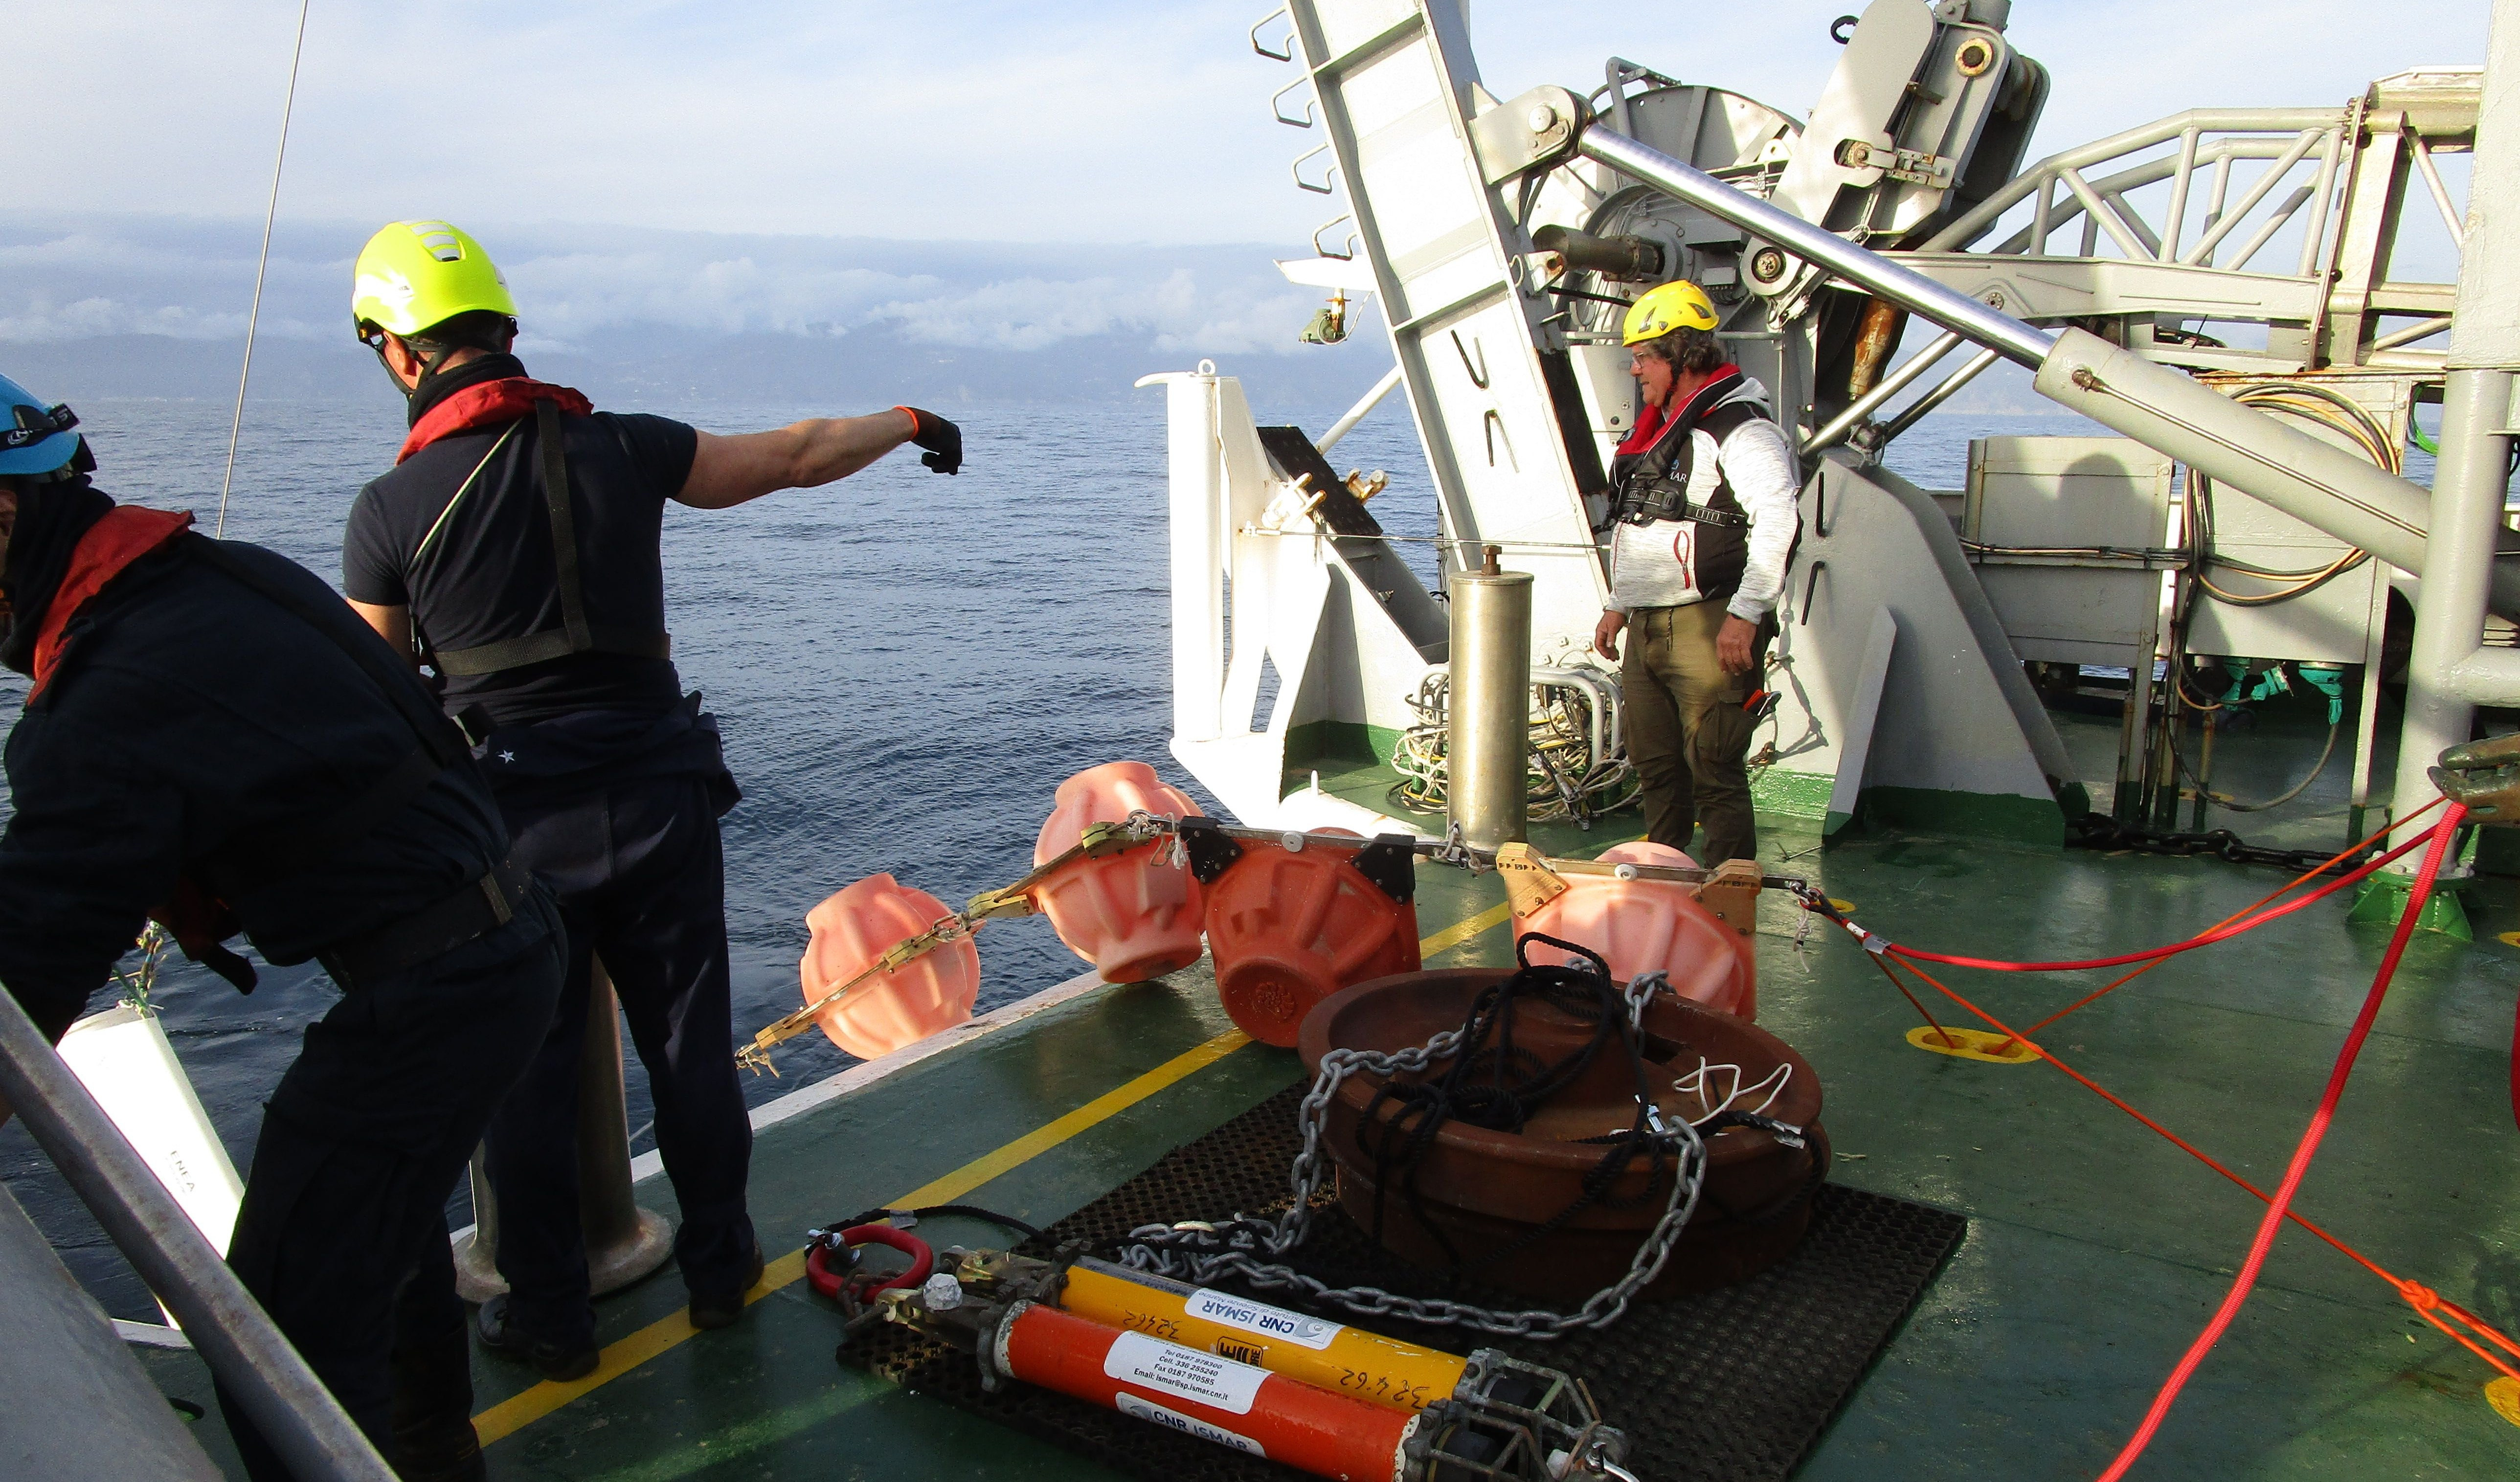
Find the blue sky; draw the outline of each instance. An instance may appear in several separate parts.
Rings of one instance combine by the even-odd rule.
[[[1295,70],[1254,55],[1245,37],[1269,0],[672,3],[668,1],[313,0],[262,328],[265,341],[339,358],[349,256],[372,228],[393,217],[449,217],[484,237],[516,282],[538,352],[605,355],[606,336],[776,337],[781,351],[840,363],[879,342],[932,355],[957,385],[975,357],[1098,355],[1103,381],[1212,355],[1297,365],[1294,332],[1319,300],[1271,269],[1340,206],[1293,189],[1286,164],[1321,138],[1269,121],[1268,100]],[[74,346],[125,336],[120,365],[168,337],[203,346],[242,335],[297,9],[295,0],[102,0],[12,10],[11,69],[12,190],[0,193],[0,344],[76,374]],[[2487,1],[2016,0],[2010,34],[2054,76],[2034,157],[2195,105],[2339,105],[2380,74],[2483,57]],[[1502,98],[1546,81],[1591,90],[1612,52],[1690,81],[1714,81],[1798,114],[1817,99],[1839,54],[1825,27],[1856,0],[1624,4],[1472,1],[1471,32],[1486,83]],[[2447,237],[2438,249],[2401,252],[2409,277],[2447,268]],[[1328,359],[1380,356],[1378,334]],[[2442,234],[2417,202],[2412,232]]]
[[[1295,244],[1325,211],[1286,182],[1285,163],[1316,139],[1266,121],[1266,99],[1292,71],[1253,56],[1243,37],[1266,0],[1091,3],[581,0],[437,0],[426,5],[314,0],[282,211],[295,217],[374,219],[427,215],[488,223],[561,222],[617,227],[616,247],[646,228],[985,241]],[[260,216],[297,8],[294,0],[111,0],[12,9],[11,139],[17,207]],[[2011,34],[2056,77],[2039,147],[2044,152],[2191,106],[2337,102],[2378,75],[2413,65],[2481,59],[2486,1],[2016,0]],[[1796,113],[1814,102],[1838,52],[1823,29],[1852,0],[1618,4],[1490,2],[1471,6],[1475,43],[1490,88],[1502,97],[1547,80],[1589,88],[1613,51],[1691,81],[1716,81]]]

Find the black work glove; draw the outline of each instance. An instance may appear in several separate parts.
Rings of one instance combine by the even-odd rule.
[[[930,412],[903,406],[895,409],[905,411],[914,421],[914,431],[910,440],[926,451],[920,461],[932,472],[949,474],[958,473],[963,460],[962,435],[957,425]]]

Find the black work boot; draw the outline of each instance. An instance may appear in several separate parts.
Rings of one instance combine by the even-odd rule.
[[[529,1362],[547,1380],[563,1381],[578,1379],[594,1371],[601,1362],[600,1352],[590,1340],[580,1347],[536,1337],[513,1328],[508,1320],[510,1298],[504,1293],[486,1300],[480,1307],[476,1327],[482,1346],[492,1352]]]
[[[762,1251],[756,1241],[752,1251],[746,1275],[741,1284],[729,1290],[692,1291],[687,1313],[691,1325],[697,1329],[711,1330],[730,1326],[740,1319],[745,1307],[745,1297],[761,1280],[765,1268]]]
[[[471,1352],[461,1322],[424,1337],[410,1338],[399,1333],[390,1361],[391,1386],[389,1460],[402,1482],[484,1482],[487,1473],[472,1419]]]

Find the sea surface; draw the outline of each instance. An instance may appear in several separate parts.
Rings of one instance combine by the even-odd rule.
[[[703,692],[746,797],[724,821],[736,1040],[797,1008],[807,910],[852,881],[884,872],[952,905],[1022,874],[1058,782],[1089,765],[1143,759],[1214,809],[1170,757],[1163,400],[1152,391],[1110,405],[961,407],[968,460],[961,476],[934,476],[907,449],[841,482],[713,513],[669,506],[663,535],[669,624],[685,688]],[[270,547],[338,584],[340,528],[357,488],[390,465],[403,430],[400,404],[381,382],[368,401],[248,403],[225,513],[225,534]],[[266,1094],[337,994],[316,966],[263,967],[250,998],[179,959],[159,976],[154,1002],[239,1171],[247,1169]],[[80,405],[104,489],[126,502],[195,512],[202,528],[216,526],[232,410],[227,403],[124,400]],[[112,1315],[155,1322],[154,1304],[20,1125],[0,1130],[0,1175]],[[1433,535],[1432,488],[1414,427],[1395,396],[1331,452],[1333,467],[1389,470],[1393,483],[1372,509],[1394,533]],[[983,1011],[1067,979],[1084,966],[1039,918],[991,923],[980,937]],[[1893,447],[1890,465],[1926,487],[1958,488],[1970,436],[2090,429],[2070,418],[1972,415],[1929,420]],[[815,1032],[779,1052],[780,1078],[746,1078],[754,1104],[853,1063]],[[754,430],[844,408],[651,404],[718,433]],[[648,1091],[634,1055],[627,1088],[635,1149],[652,1146]],[[1338,409],[1261,407],[1259,419],[1326,427]],[[14,714],[24,680],[0,672],[0,713]],[[1432,569],[1431,545],[1403,547],[1422,577]],[[449,1219],[470,1222],[470,1192],[457,1189]]]

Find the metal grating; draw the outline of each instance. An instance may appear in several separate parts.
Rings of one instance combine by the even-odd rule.
[[[1391,1322],[1374,1325],[1392,1336],[1457,1351],[1492,1345],[1586,1378],[1610,1421],[1629,1432],[1631,1468],[1645,1478],[1752,1482],[1785,1478],[1820,1435],[1967,1230],[1963,1216],[1829,1184],[1818,1195],[1809,1236],[1789,1259],[1734,1286],[1675,1301],[1640,1305],[1612,1328],[1546,1342],[1479,1340],[1463,1332]],[[969,1357],[887,1324],[840,1351],[840,1360],[1150,1482],[1281,1482],[1299,1473],[1028,1386],[986,1395]],[[1038,1256],[1068,1239],[1090,1241],[1099,1253],[1138,1224],[1283,1207],[1299,1086],[1167,1155],[1152,1167],[1051,1229]],[[1321,1274],[1368,1274],[1392,1290],[1409,1286],[1334,1207],[1325,1210],[1306,1253]],[[1492,1304],[1523,1304],[1489,1292]]]

